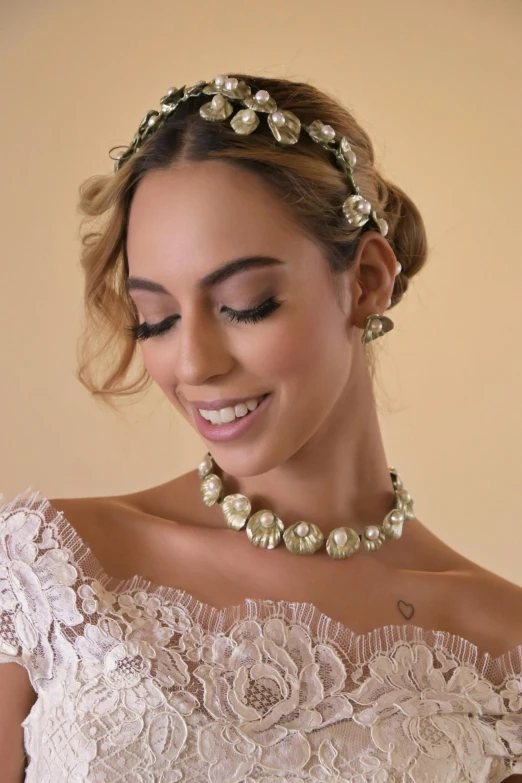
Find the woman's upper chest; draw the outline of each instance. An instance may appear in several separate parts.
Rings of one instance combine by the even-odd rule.
[[[126,580],[138,575],[158,586],[171,587],[184,591],[204,603],[219,609],[237,605],[249,598],[312,604],[321,612],[361,635],[381,626],[408,624],[441,629],[461,635],[466,635],[458,620],[451,581],[440,575],[391,568],[370,552],[342,561],[336,561],[323,554],[308,556],[291,555],[283,546],[269,551],[252,546],[243,531],[233,531],[221,527],[178,523],[154,514],[152,504],[145,510],[123,500],[101,498],[55,502],[91,550],[108,576]],[[190,510],[180,507],[179,519],[189,519]]]

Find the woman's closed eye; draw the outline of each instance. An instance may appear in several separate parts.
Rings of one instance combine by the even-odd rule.
[[[253,308],[239,311],[223,306],[221,310],[229,321],[237,323],[256,323],[266,318],[281,306],[283,302],[275,297],[271,297],[261,304]],[[163,335],[169,332],[180,316],[178,314],[169,316],[158,323],[150,324],[145,321],[127,328],[128,333],[137,341],[145,340],[151,337]]]

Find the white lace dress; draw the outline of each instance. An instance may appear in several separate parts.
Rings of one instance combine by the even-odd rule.
[[[457,636],[408,626],[389,626],[360,637],[308,604],[251,600],[222,611],[202,604],[183,591],[155,585],[139,577],[121,583],[108,576],[72,526],[37,489],[30,488],[0,507],[0,662],[17,662],[28,671],[37,699],[23,725],[27,756],[26,783],[166,783],[211,781],[215,783],[414,783],[499,782],[522,770],[522,647],[494,660]]]

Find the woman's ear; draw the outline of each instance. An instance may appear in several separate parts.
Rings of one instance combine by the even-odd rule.
[[[393,291],[397,268],[397,260],[395,254],[388,241],[379,233],[375,231],[367,231],[360,237],[354,262],[351,268],[352,282],[352,301],[354,320],[363,323],[369,314],[374,313],[383,314],[387,308]]]

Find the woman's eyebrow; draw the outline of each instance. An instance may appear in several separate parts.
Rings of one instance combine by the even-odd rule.
[[[225,280],[238,273],[253,268],[258,268],[271,266],[284,265],[284,261],[278,258],[270,256],[245,256],[231,261],[218,268],[199,280],[197,285],[199,289],[207,289],[225,281]],[[130,276],[126,279],[125,287],[128,293],[133,290],[143,290],[155,293],[170,295],[170,292],[160,284],[145,278]]]

